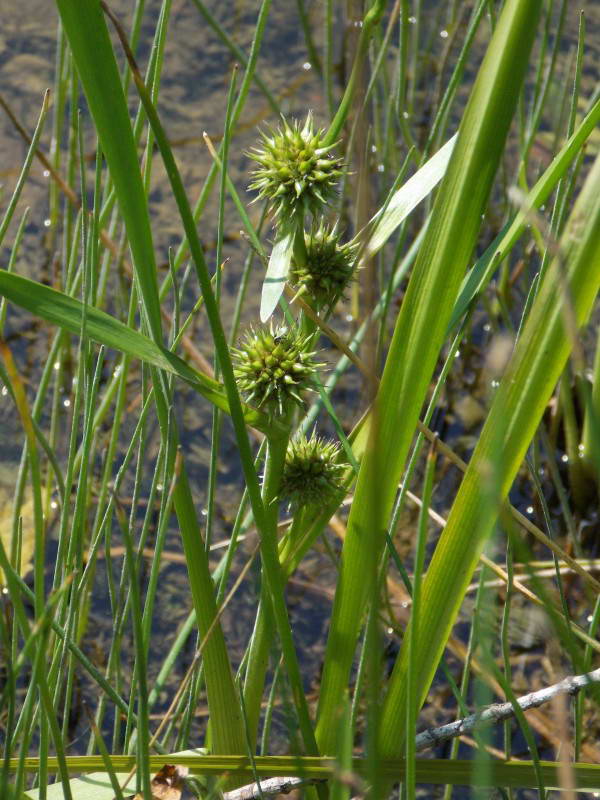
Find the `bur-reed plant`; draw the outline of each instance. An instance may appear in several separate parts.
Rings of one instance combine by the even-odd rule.
[[[533,728],[563,752],[571,745],[568,725],[552,739],[550,719],[521,711],[511,687],[510,631],[515,591],[547,609],[562,670],[589,672],[596,652],[600,585],[584,564],[571,501],[554,452],[560,427],[547,410],[556,406],[589,462],[577,478],[591,497],[596,490],[597,366],[589,387],[580,330],[593,311],[600,280],[600,162],[584,155],[600,117],[600,98],[582,85],[585,31],[581,22],[572,60],[560,58],[568,4],[537,0],[436,4],[429,18],[420,3],[369,1],[356,19],[351,63],[336,98],[333,53],[335,4],[326,2],[321,26],[300,2],[298,19],[329,110],[287,113],[258,58],[275,9],[262,0],[247,55],[203,0],[192,3],[243,69],[230,80],[219,150],[210,145],[211,166],[195,203],[191,204],[160,109],[161,81],[172,13],[171,0],[163,0],[144,77],[136,53],[145,11],[137,4],[128,28],[109,3],[57,0],[59,23],[51,158],[43,155],[48,96],[0,227],[0,243],[17,223],[7,268],[0,271],[2,354],[0,376],[23,431],[24,445],[16,481],[11,537],[0,537],[0,566],[6,587],[0,633],[6,668],[0,703],[5,724],[1,796],[89,798],[89,779],[66,780],[72,773],[95,771],[96,797],[152,796],[152,775],[163,763],[189,764],[203,779],[189,787],[200,796],[214,797],[268,774],[327,779],[303,789],[308,798],[388,797],[399,781],[403,797],[415,797],[419,783],[480,785],[545,790],[569,779],[575,788],[599,789],[595,747],[583,740],[584,721],[597,698],[593,686],[574,708],[574,762],[542,763]],[[437,672],[464,717],[482,684],[513,701],[532,763],[517,763],[506,729],[503,759],[490,759],[480,736],[469,759],[417,759],[414,733]],[[310,552],[324,549],[335,573],[334,600],[315,699],[302,669],[302,644],[286,601],[286,585]],[[63,269],[54,284],[18,273],[27,216],[19,200],[36,157],[52,177],[50,225]],[[457,365],[476,350],[488,389],[476,399],[485,419],[467,466],[429,425],[448,408]],[[163,593],[161,567],[174,514],[193,607],[166,654],[154,631]],[[156,158],[161,160],[177,210],[180,240],[161,282],[150,200]],[[27,391],[10,307],[24,309],[49,324],[53,338],[35,392]],[[183,391],[187,402],[212,410],[206,517],[199,516],[185,416],[178,405]],[[225,441],[232,443],[245,486],[216,567],[219,484]],[[257,584],[252,630],[241,653],[233,648],[223,616],[240,591],[250,595],[249,573]],[[103,580],[111,619],[110,642],[102,668],[86,652],[94,623],[93,599]],[[85,726],[87,758],[69,746],[81,676],[100,694]],[[531,589],[515,573],[515,558],[527,562],[531,535],[552,551],[554,574],[550,591],[529,562]],[[533,471],[529,492],[543,507],[539,526],[510,505],[510,490],[525,462]],[[358,422],[351,426],[334,390],[351,366],[365,383]],[[193,631],[195,654],[157,728],[152,714]],[[250,88],[264,96],[266,118],[249,147],[237,147]],[[485,630],[491,568],[507,586],[501,634]],[[17,569],[27,533],[24,501],[31,492],[35,548],[31,588]],[[468,648],[452,632],[472,580],[480,581]],[[226,257],[226,231],[240,223],[249,244],[241,277]],[[440,518],[441,464],[447,462],[467,471]],[[217,186],[214,264],[207,256],[207,203]],[[93,124],[95,156],[88,165],[80,90]],[[232,324],[222,303],[230,274],[240,282]],[[435,92],[424,51],[444,42]],[[402,639],[393,665],[384,663],[383,628]],[[350,290],[362,323],[349,336],[343,309]],[[415,530],[400,530],[410,497],[422,505]],[[74,378],[67,425],[59,414],[71,360]],[[232,178],[233,154],[246,152],[248,167],[239,186]],[[357,208],[374,189],[374,174],[380,177],[366,227]],[[570,353],[579,391],[574,401],[564,373]],[[234,579],[243,539],[258,541]],[[209,720],[199,741],[196,713],[204,697]],[[205,319],[201,349],[189,336],[200,313]],[[359,292],[363,275],[376,279],[379,296]],[[545,492],[559,496],[561,514],[554,516]],[[331,519],[344,543],[333,543],[326,528]],[[424,436],[431,441],[422,477],[420,467]],[[281,707],[287,716],[282,735],[274,738]],[[587,630],[576,623],[582,607],[591,615]],[[187,313],[193,280],[201,296]],[[546,149],[553,157],[544,166],[533,153]],[[445,526],[439,538],[430,531],[431,518]],[[431,95],[430,120],[417,117]],[[283,738],[288,757],[271,755]],[[564,568],[575,571],[578,583],[564,581]],[[149,676],[159,650],[162,669]]]

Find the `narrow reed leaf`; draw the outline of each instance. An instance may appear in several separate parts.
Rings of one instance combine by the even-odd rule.
[[[427,197],[443,177],[452,153],[456,139],[456,134],[432,157],[400,188],[395,192],[386,208],[375,215],[369,223],[372,232],[365,248],[364,259],[368,260],[380,250],[394,232],[423,199]]]
[[[260,311],[260,318],[263,323],[267,322],[276,308],[285,287],[292,259],[295,228],[283,226],[277,237],[270,256],[266,275],[262,287]]]
[[[495,523],[494,513],[480,514],[488,486],[489,465],[494,462],[500,498],[506,497],[573,345],[573,326],[583,324],[587,319],[600,286],[600,239],[596,233],[600,228],[600,158],[598,156],[575,206],[561,241],[561,252],[546,275],[497,392],[485,425],[437,546],[423,586],[422,611],[418,624],[417,638],[419,677],[417,692],[419,705],[424,700],[483,546]],[[409,656],[403,647],[395,666],[384,707],[381,730],[381,746],[386,757],[400,752],[399,745],[407,700],[405,680]]]
[[[176,763],[189,768],[190,774],[203,775],[219,775],[227,771],[235,772],[237,776],[252,780],[253,773],[248,756],[224,756],[181,754],[150,756],[151,768],[158,770],[166,763]],[[306,777],[327,778],[335,774],[338,768],[334,759],[325,757],[294,756],[257,756],[253,759],[256,771],[261,776],[275,775],[293,776],[299,773]],[[473,786],[476,778],[473,760],[417,759],[416,764],[416,783],[466,785]],[[538,788],[537,778],[532,763],[528,761],[501,761],[490,758],[486,785],[530,788]],[[574,762],[570,764],[576,788],[582,791],[595,791],[600,789],[600,765]],[[562,785],[562,765],[551,762],[541,761],[540,766],[546,787],[550,789],[560,789]],[[101,756],[67,757],[67,764],[70,770],[79,772],[102,767],[103,763]],[[405,774],[405,762],[400,759],[387,759],[380,762],[381,773],[389,778],[402,781]],[[114,768],[120,772],[135,766],[135,758],[131,756],[111,756]],[[366,759],[354,758],[351,765],[351,772],[364,776],[368,767]],[[31,772],[37,770],[38,758],[26,758],[24,767]],[[24,796],[33,800],[39,797],[38,790],[29,790]],[[56,757],[48,757],[49,769],[56,769]],[[52,800],[62,800],[62,794],[52,796]],[[13,770],[17,760],[11,759],[10,766]],[[93,800],[106,800],[101,797]],[[94,795],[88,794],[86,800]],[[83,800],[80,796],[74,800]]]
[[[534,209],[539,209],[546,201],[573,161],[581,151],[584,144],[600,121],[600,98],[598,98],[578,127],[554,158],[549,166],[523,200],[522,207],[511,222],[506,225],[478,260],[464,279],[450,322],[451,330],[457,324],[474,298],[485,288],[498,266],[518,240],[526,227],[528,214]]]
[[[0,246],[2,243],[5,235],[14,213],[24,185],[29,173],[32,161],[36,151],[44,126],[49,106],[49,99],[50,95],[49,90],[46,90],[37,124],[28,148],[27,154],[14,190],[3,220],[0,224]]]
[[[474,85],[459,131],[456,145],[435,202],[430,221],[397,320],[378,394],[369,445],[363,459],[348,522],[326,651],[318,713],[317,738],[322,753],[331,753],[334,745],[331,720],[344,700],[372,578],[385,541],[384,533],[425,396],[447,332],[448,324],[463,275],[474,247],[526,69],[541,6],[541,0],[507,0]],[[401,747],[405,716],[395,720],[396,743]]]
[[[136,275],[136,288],[142,296],[144,317],[152,338],[159,347],[163,344],[156,264],[147,201],[129,114],[101,4],[97,2],[81,4],[75,0],[57,0],[58,9],[114,185],[126,229]],[[214,747],[217,752],[239,753],[244,747],[244,733],[231,667],[221,626],[217,623],[204,651],[204,661]],[[213,586],[205,550],[200,536],[197,514],[184,464],[174,492],[174,501],[186,557],[191,589],[200,631],[204,634],[213,624],[216,613]],[[199,277],[220,362],[226,374],[229,403],[237,436],[244,435],[248,451],[247,434],[229,360],[228,351],[207,272],[199,269]],[[165,382],[157,375],[154,382],[156,408],[163,439],[170,435],[178,439],[176,425],[169,427],[169,410],[171,398]],[[203,260],[193,220],[190,226],[190,215],[182,218],[190,242],[196,266]],[[141,98],[147,115],[152,118],[154,107],[134,64],[130,64],[133,77],[140,82],[144,91]],[[154,124],[154,132],[160,147],[165,142],[160,125]],[[178,175],[173,159],[167,166]]]
[[[87,305],[85,309],[86,319],[86,333],[91,339],[177,376],[187,383],[218,408],[229,414],[229,405],[220,383],[195,370],[175,354],[101,310]],[[54,289],[21,276],[0,269],[0,294],[17,305],[54,324],[74,334],[80,334],[84,307],[80,301]],[[246,406],[244,410],[246,423],[261,429],[272,429],[273,423],[261,412]]]
[[[338,140],[349,113],[363,68],[363,61],[367,54],[370,40],[382,18],[385,10],[386,4],[385,0],[374,0],[360,23],[361,31],[351,73],[347,81],[343,96],[325,137],[324,145],[330,145]]]

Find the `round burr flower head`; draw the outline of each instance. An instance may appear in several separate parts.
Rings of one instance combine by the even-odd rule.
[[[281,496],[289,500],[291,505],[297,507],[304,505],[324,505],[343,489],[343,474],[348,465],[339,461],[340,449],[336,443],[316,436],[313,432],[309,440],[305,435],[296,436],[288,445],[280,490]]]
[[[310,350],[310,337],[304,337],[283,327],[275,328],[271,322],[270,327],[260,328],[252,328],[247,332],[237,348],[232,348],[234,372],[240,391],[247,402],[264,408],[269,412],[283,415],[292,402],[302,405],[302,391],[312,388],[313,377],[318,368],[324,365],[315,360],[315,352]]]
[[[330,229],[322,224],[317,228],[305,233],[305,241],[307,258],[304,266],[298,266],[293,260],[290,272],[290,284],[305,287],[306,292],[315,302],[318,308],[331,307],[342,296],[354,273],[357,245],[351,243],[341,244],[336,225]]]
[[[323,211],[335,194],[337,182],[342,174],[342,161],[331,154],[336,144],[324,146],[324,130],[315,130],[310,111],[303,126],[296,120],[290,125],[283,119],[281,128],[261,134],[263,147],[253,149],[248,155],[260,165],[253,173],[253,181],[248,188],[258,191],[258,196],[269,199],[272,211],[278,222],[287,221],[289,217],[299,215],[301,219],[307,211],[315,215]]]

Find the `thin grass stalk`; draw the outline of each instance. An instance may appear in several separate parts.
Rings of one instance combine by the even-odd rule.
[[[562,40],[562,33],[568,4],[566,0],[561,0],[558,23],[553,39],[548,66],[543,81],[536,82],[536,94],[531,118],[529,122],[527,135],[521,155],[522,163],[521,175],[523,182],[525,179],[525,171],[532,145],[540,124],[542,112],[545,106],[548,92],[554,73],[558,51]],[[543,62],[543,56],[539,61],[540,73]],[[544,42],[549,34],[547,26]]]
[[[422,504],[420,508],[414,559],[414,576],[412,588],[412,614],[418,619],[420,612],[421,590],[421,578],[424,568],[429,511],[436,468],[435,445],[431,445],[427,459],[423,489]],[[413,627],[407,645],[409,650],[407,679],[408,685],[407,689],[408,695],[412,700],[407,703],[406,727],[407,731],[406,744],[406,778],[404,789],[408,800],[414,800],[416,787],[415,762],[416,753],[415,748],[416,725],[419,709],[416,703],[416,693],[418,662],[416,639]]]
[[[137,708],[138,718],[137,722],[138,744],[136,751],[136,765],[140,779],[143,796],[151,797],[150,781],[151,777],[148,759],[150,738],[147,697],[146,662],[143,627],[143,613],[139,585],[139,579],[130,527],[121,509],[117,506],[117,514],[125,543],[125,569],[123,573],[127,573],[131,595],[131,617],[135,643],[136,684]]]
[[[588,113],[557,155],[550,166],[538,180],[525,199],[522,207],[511,222],[498,235],[492,244],[480,258],[463,281],[459,297],[456,302],[450,323],[451,328],[455,326],[470,303],[488,283],[499,264],[508,254],[526,228],[529,209],[536,209],[540,208],[563,177],[572,161],[577,158],[585,142],[600,121],[600,98],[598,98]]]
[[[68,769],[60,732],[47,684],[45,670],[46,646],[45,642],[49,618],[44,612],[37,618],[33,629],[29,624],[18,587],[20,579],[7,558],[4,546],[0,539],[0,566],[4,573],[16,618],[24,641],[35,641],[36,646],[32,658],[32,668],[31,681],[14,735],[16,739],[19,734],[19,724],[22,729],[22,738],[20,754],[17,760],[16,790],[18,798],[23,788],[25,772],[24,768],[35,715],[34,702],[38,693],[45,713],[44,719],[51,732],[56,752],[54,760],[63,780],[68,782]],[[40,774],[45,780],[48,773],[48,758],[44,758],[44,765],[38,764]],[[40,743],[42,752],[47,748],[46,733],[42,730]],[[65,790],[65,800],[73,800],[69,786]],[[52,612],[54,603],[50,602]]]
[[[6,269],[8,273],[14,271],[15,265],[19,256],[24,232],[29,218],[30,211],[30,207],[26,207],[19,222],[12,246]],[[8,305],[6,300],[3,296],[0,302],[0,336],[4,337],[4,329],[6,321],[7,309]]]
[[[583,666],[580,650],[573,635],[571,616],[565,593],[565,587],[561,573],[558,557],[553,552],[552,559],[555,569],[555,580],[561,606],[556,607],[550,601],[536,577],[534,580],[540,596],[548,601],[547,605],[550,618],[558,622],[562,616],[561,624],[554,625],[561,640],[565,661],[568,657],[573,668],[577,670]],[[535,470],[535,463],[531,464],[529,457],[527,461],[532,482],[534,488],[541,507],[546,527],[552,538],[556,538],[550,510],[542,489],[538,474]]]
[[[507,543],[505,561],[505,570],[508,578],[506,586],[504,607],[502,611],[500,634],[500,643],[504,674],[504,678],[507,683],[512,685],[512,669],[510,659],[510,643],[509,639],[511,606],[514,593],[514,560],[513,549],[509,538]],[[508,756],[512,753],[512,725],[507,721],[504,725],[504,750]]]
[[[252,43],[245,72],[241,82],[238,96],[232,114],[231,128],[235,128],[244,107],[254,76],[271,5],[271,0],[262,0],[258,14]],[[213,164],[210,169],[192,212],[193,219],[197,221],[200,217],[208,200],[209,195],[217,175],[217,167]],[[180,268],[189,250],[189,243],[186,236],[181,242],[174,259],[174,263],[176,270]],[[161,286],[159,298],[163,299],[170,286],[170,279],[168,275]]]
[[[75,573],[80,574],[83,570],[84,552],[88,543],[85,536],[86,526],[86,514],[89,504],[89,463],[93,451],[92,442],[93,430],[91,426],[94,402],[98,394],[104,360],[104,349],[99,353],[92,376],[88,372],[92,367],[91,359],[86,359],[80,354],[81,369],[76,394],[81,390],[85,407],[82,422],[82,450],[84,454],[74,500],[73,517],[70,532],[70,544],[64,564],[57,564],[57,572]],[[75,661],[63,642],[61,649],[61,659],[55,658],[56,672],[50,685],[55,690],[57,698],[62,690],[64,694],[64,736],[68,739],[68,722],[71,712],[70,704],[72,700],[71,692],[74,680]],[[68,605],[68,610],[66,626],[75,640],[79,641],[86,626],[89,607],[87,597],[81,594],[79,582],[74,581],[70,595],[66,598]],[[67,666],[66,678],[63,670],[65,662]],[[77,448],[74,441],[72,452]]]
[[[574,760],[579,759],[584,730],[583,729],[583,720],[585,707],[584,703],[586,694],[585,689],[576,700],[576,705],[574,727],[575,727],[573,753]],[[593,638],[597,637],[597,633],[600,626],[600,594],[596,599],[588,630],[588,634]],[[592,648],[588,645],[585,649],[583,659],[584,668],[588,671],[591,667],[592,661]]]
[[[462,699],[468,696],[469,689],[469,685],[471,681],[471,667],[476,646],[476,629],[473,624],[470,627],[466,650],[464,655],[461,679],[458,689],[459,705],[459,712],[464,717],[468,711]],[[457,760],[458,756],[460,739],[456,738],[452,742],[448,760]],[[444,793],[444,800],[451,800],[452,792],[452,784],[448,784],[445,788]],[[483,582],[480,574],[476,597],[478,597],[481,586]]]
[[[275,708],[276,697],[280,687],[279,686],[281,675],[282,665],[281,661],[274,667],[272,682],[267,700],[263,725],[261,734],[260,751],[261,756],[267,755],[270,749],[269,745],[273,715]]]
[[[237,74],[237,67],[234,68],[230,83],[227,99],[222,148],[222,158],[220,166],[220,177],[215,266],[215,299],[219,311],[221,300],[221,270],[225,214],[226,183],[230,140],[231,136],[231,117]],[[219,410],[215,407],[212,412],[211,451],[210,457],[206,507],[207,511],[205,539],[205,546],[208,551],[212,542],[215,502],[215,495],[218,473],[218,462],[220,445],[222,416]],[[220,367],[218,357],[215,353],[214,366],[214,377],[218,380],[220,373]]]
[[[19,667],[17,659],[13,657],[13,643],[9,624],[4,601],[0,616],[0,629],[1,645],[6,665],[6,675],[5,682],[0,699],[0,707],[6,721],[6,730],[4,742],[4,754],[2,758],[2,769],[0,775],[0,791],[6,795],[8,794],[8,760],[13,752],[13,739],[16,711],[17,677],[19,673]]]
[[[57,21],[57,36],[55,69],[54,73],[52,135],[50,144],[49,159],[54,169],[58,173],[60,168],[62,153],[62,130],[64,122],[67,82],[66,77],[68,70],[68,52],[67,45],[60,21]],[[60,191],[55,182],[51,180],[49,189],[50,246],[54,246],[60,213]]]
[[[394,109],[407,151],[415,148],[415,142],[408,121],[410,114],[408,108],[408,97],[411,71],[409,67],[410,50],[409,39],[409,29],[410,7],[409,0],[401,0],[401,9],[399,21],[398,65],[396,81],[397,87]]]
[[[142,609],[137,610],[136,605],[141,607],[141,587],[132,585],[132,576],[127,561],[120,573],[117,610],[119,615],[116,628],[121,628],[124,632],[128,617],[138,613],[140,618],[132,621],[134,648],[134,658],[130,684],[130,695],[137,698],[138,712],[141,705],[146,706],[145,715],[148,720],[147,703],[147,686],[139,687],[140,696],[144,692],[144,697],[138,697],[138,686],[141,673],[145,674],[146,653],[143,649],[141,656],[143,662],[140,666],[138,647],[144,648],[143,624],[144,620]],[[128,517],[117,498],[115,508],[118,525],[125,543],[125,559],[129,559],[129,547],[135,560],[135,570],[138,575],[139,553],[134,551],[134,532],[137,527],[137,513],[148,444],[147,430],[143,429],[138,442],[131,506]],[[167,464],[172,465],[172,474],[176,479],[180,471],[174,455],[173,442],[168,435],[163,436],[161,430],[161,445],[155,467],[152,484],[149,494],[149,500],[153,500],[153,490],[165,456],[165,440],[168,455],[172,459]],[[133,721],[133,704],[130,704],[129,714],[125,721],[125,732],[123,738],[123,746],[126,753],[134,751],[133,737],[136,727]],[[150,390],[148,371],[142,366],[141,380],[142,388],[142,398],[146,398]],[[135,746],[141,758],[147,758],[139,748],[143,742],[149,750],[149,734],[147,730],[145,736],[136,735]],[[167,420],[167,434],[172,434],[173,412],[170,408]],[[139,547],[143,547],[143,523]],[[112,537],[112,531],[106,530],[107,540]],[[133,626],[137,624],[142,628],[141,633]],[[150,511],[150,506],[146,507],[146,520]],[[117,651],[119,660],[121,652]]]
[[[493,612],[491,592],[487,588],[487,582],[488,568],[484,565],[482,569],[482,575],[478,586],[473,613],[472,625],[475,629],[475,639],[478,657],[484,664],[492,658],[491,651],[493,633],[488,621]],[[489,780],[489,764],[490,760],[487,754],[487,749],[490,740],[489,733],[483,731],[480,735],[479,746],[474,755],[474,770],[477,777],[476,782],[483,783]],[[485,670],[482,675],[475,675],[473,681],[473,703],[476,709],[491,704],[493,695]],[[494,480],[492,476],[490,490],[486,499],[485,513],[496,504],[497,499],[494,495]]]
[[[214,31],[236,60],[246,69],[249,63],[249,58],[227,33],[207,7],[205,3],[200,0],[191,0],[205,21]],[[278,116],[281,114],[280,106],[275,97],[263,80],[254,70],[252,78],[262,93],[274,113]]]
[[[147,209],[129,120],[122,91],[118,87],[119,79],[107,30],[99,7],[85,10],[71,0],[58,0],[58,6],[96,124],[103,151],[110,167],[128,232],[140,291],[144,301],[145,317],[155,342],[161,342],[160,308],[154,256]],[[217,627],[203,655],[211,665],[207,673],[210,677],[209,693],[212,697],[216,750],[228,752],[242,752],[244,737],[230,666],[222,633]],[[215,615],[214,599],[208,566],[204,552],[196,537],[198,523],[186,473],[183,468],[175,493],[175,502],[190,571],[190,579],[199,625],[207,631]],[[167,424],[168,393],[161,378],[155,374],[155,396],[162,433],[166,436]],[[231,373],[232,396],[237,417],[237,434],[246,437],[240,409]],[[208,313],[212,323],[220,327],[212,305]],[[226,346],[222,337],[215,342],[221,355]],[[109,110],[105,103],[106,96],[113,98]],[[105,68],[98,70],[98,60],[101,56]],[[208,282],[206,289],[213,296]]]
[[[90,660],[68,636],[64,629],[57,623],[55,619],[52,619],[50,624],[54,633],[62,639],[67,640],[69,649],[75,656],[82,667],[122,713],[126,715],[129,711],[129,707],[122,697],[117,694],[114,689]],[[34,600],[34,593],[20,576],[15,576],[15,586],[18,587],[18,592],[28,599],[31,604]]]
[[[337,141],[350,111],[355,93],[362,73],[364,59],[367,55],[369,43],[375,29],[381,20],[385,9],[385,0],[373,0],[372,4],[362,20],[361,31],[351,72],[346,85],[344,93],[334,117],[324,137],[322,146],[332,145]]]
[[[107,748],[102,735],[91,713],[84,704],[84,709],[86,710],[93,737],[97,748],[104,761],[104,768],[109,778],[114,794],[114,800],[125,800],[118,778],[115,772],[110,758],[110,754]]]
[[[427,158],[434,148],[436,150],[444,134],[452,102],[455,96],[465,69],[466,63],[481,20],[488,4],[486,0],[479,0],[479,4],[474,7],[462,47],[438,108],[426,141],[423,151],[422,160]]]
[[[313,40],[312,29],[309,13],[305,6],[305,0],[296,0],[296,4],[301,27],[303,34],[309,60],[309,62],[316,73],[321,79],[323,71],[320,58]]]
[[[41,468],[38,449],[30,410],[23,383],[18,373],[10,350],[4,342],[0,340],[0,351],[11,386],[15,404],[27,440],[29,465],[33,499],[35,549],[34,554],[34,591],[35,601],[34,608],[36,618],[40,618],[43,612],[45,604],[44,565],[46,524],[43,515],[41,489]]]
[[[323,12],[324,16],[323,23],[323,82],[324,86],[329,118],[333,118],[335,111],[335,101],[333,81],[333,63],[334,53],[333,30],[333,0],[325,0]]]
[[[46,90],[43,101],[39,117],[22,167],[2,222],[0,224],[0,246],[11,222],[25,182],[28,176],[33,158],[43,131],[46,118],[49,107],[49,90]]]
[[[174,159],[158,117],[149,99],[139,72],[136,67],[133,72],[137,87],[161,152],[187,236],[203,295],[216,349],[220,362],[242,464],[254,516],[261,535],[263,562],[267,576],[279,633],[285,655],[294,701],[298,709],[300,729],[308,752],[313,754],[317,751],[302,685],[301,677],[283,596],[281,576],[276,545],[276,528],[263,504],[250,451],[248,438],[229,354],[193,218]],[[282,448],[284,457],[289,431],[282,433],[273,423],[270,438],[270,444],[276,444],[277,452]],[[131,62],[131,56],[118,25],[117,30]]]
[[[263,579],[256,617],[249,646],[247,667],[245,672],[244,689],[244,700],[249,741],[255,745],[257,738],[261,707],[272,642],[274,625],[272,605],[267,591],[265,582]]]

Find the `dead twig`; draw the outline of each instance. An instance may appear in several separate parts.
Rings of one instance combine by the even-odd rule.
[[[514,706],[509,702],[492,704],[481,711],[446,725],[424,731],[416,736],[416,751],[422,751],[449,739],[457,737],[474,730],[494,724],[514,716]],[[578,676],[570,676],[555,684],[525,695],[517,699],[518,706],[524,711],[537,708],[558,696],[565,695],[573,696],[590,685],[600,683],[600,668]]]
[[[481,711],[446,725],[424,731],[416,736],[416,750],[420,752],[435,746],[443,742],[472,732],[477,729],[498,723],[514,716],[514,708],[511,702],[492,704]],[[524,711],[536,708],[560,696],[573,696],[591,685],[600,683],[600,669],[577,676],[570,676],[555,684],[525,695],[517,699],[518,706]],[[255,783],[246,785],[223,795],[223,800],[257,800],[262,797],[274,796],[278,794],[288,794],[298,787],[316,783],[316,780],[297,777],[276,777],[260,781],[260,785]]]

